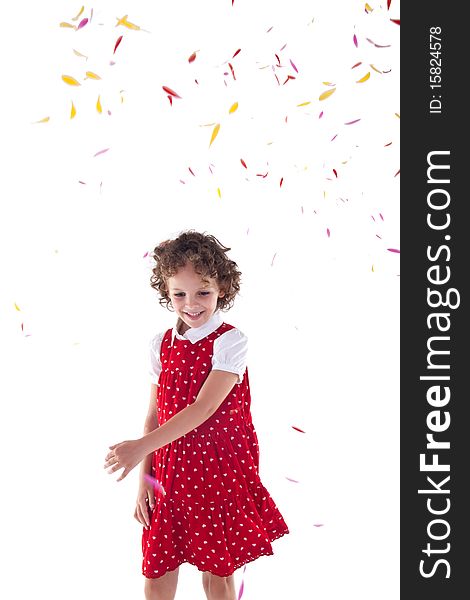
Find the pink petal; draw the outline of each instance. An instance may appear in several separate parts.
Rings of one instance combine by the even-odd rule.
[[[391,248],[387,248],[388,251],[395,253],[400,253],[400,250],[398,249]]]
[[[298,70],[296,66],[291,59],[289,59],[292,66],[297,73],[298,73]]]
[[[353,37],[353,41],[356,47],[358,47],[358,43],[356,35],[354,33]]]
[[[108,148],[101,150],[97,152],[94,156],[95,157],[102,154],[106,153],[111,148]]]
[[[77,30],[78,30],[84,27],[88,22],[88,18],[85,18],[81,20],[77,28]]]

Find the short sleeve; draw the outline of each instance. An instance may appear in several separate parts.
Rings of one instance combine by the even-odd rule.
[[[214,341],[212,362],[212,369],[222,370],[234,373],[238,375],[238,379],[237,383],[241,383],[246,368],[248,339],[242,332],[235,328],[233,328],[222,335]]]
[[[159,333],[150,340],[149,347],[149,374],[151,379],[151,383],[158,383],[158,381],[161,370],[160,350],[163,337],[164,333]]]

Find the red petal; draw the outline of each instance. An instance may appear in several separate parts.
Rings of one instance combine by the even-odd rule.
[[[115,53],[123,38],[122,34],[117,40],[115,44],[115,45],[114,49],[113,54]]]

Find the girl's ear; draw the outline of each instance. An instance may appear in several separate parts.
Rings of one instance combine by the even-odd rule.
[[[221,298],[225,296],[225,291],[221,290],[220,289],[218,296],[219,297]]]

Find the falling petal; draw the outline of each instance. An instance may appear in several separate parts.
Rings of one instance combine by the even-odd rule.
[[[337,137],[338,134],[335,134],[331,139],[330,141],[334,141]]]
[[[297,107],[302,107],[310,104],[311,102],[312,101],[307,101],[305,102],[304,102],[300,104],[297,105]]]
[[[188,62],[191,63],[195,61],[196,57],[196,51],[192,53],[188,59]]]
[[[85,26],[88,22],[88,18],[84,18],[79,24],[77,28],[77,30],[79,30]]]
[[[235,58],[241,51],[241,49],[237,49],[237,51],[233,54],[232,58]]]
[[[279,186],[282,187],[283,181],[283,177],[281,177]]]
[[[368,73],[358,80],[357,79],[356,83],[361,83],[367,81],[370,77],[370,72],[368,72]]]
[[[217,188],[217,192],[220,199],[221,197],[221,192],[220,188]]]
[[[379,215],[381,218],[383,222],[384,220],[384,218],[382,214],[380,212]]]
[[[100,99],[100,97],[99,95],[97,101],[96,105],[96,109],[101,115],[102,111],[102,107]]]
[[[350,68],[353,69],[361,65],[362,63],[363,62],[359,62],[357,63]]]
[[[349,125],[354,124],[360,121],[361,120],[360,118],[349,122],[346,122],[345,125]]]
[[[383,74],[383,72],[378,69],[372,64],[370,64],[370,67],[375,71],[380,74]]]
[[[400,19],[390,19],[390,21],[398,25],[400,25]]]
[[[389,11],[391,3],[392,0],[387,0],[387,8]]]
[[[327,86],[334,87],[336,84],[335,83],[327,82],[322,82],[323,84]]]
[[[121,36],[119,36],[116,42],[114,47],[113,54],[115,53],[123,38],[122,34]]]
[[[316,523],[318,524],[313,524],[315,528],[316,527],[321,527],[325,525],[321,523]]]
[[[278,66],[281,67],[279,56],[276,54],[275,55],[278,62]]]
[[[191,167],[188,167],[188,169],[193,176],[195,176],[194,172],[192,171]]]
[[[368,13],[373,11],[373,10],[367,2],[365,5],[365,11]]]
[[[232,67],[231,63],[228,63],[229,66],[234,80],[236,80],[236,79],[233,67]]]
[[[74,78],[70,76],[66,75],[62,75],[62,79],[66,84],[76,86],[80,86],[81,84]]]
[[[71,28],[76,29],[76,26],[73,25],[66,22],[62,22],[58,25],[62,28]]]
[[[101,150],[94,154],[94,157],[101,155],[107,152],[111,148],[106,148],[102,150]]]
[[[73,101],[72,101],[70,117],[70,119],[73,119],[76,115],[76,109],[74,105]]]
[[[326,99],[332,95],[336,90],[336,88],[333,88],[324,92],[319,96],[319,100],[321,101]]]
[[[241,158],[240,161],[244,168],[247,169],[247,166],[244,160]]]
[[[380,45],[371,40],[372,39],[366,38],[367,41],[375,46],[375,47],[380,48],[386,48],[392,46],[390,45]]]
[[[398,116],[396,117],[400,119],[400,114],[399,113],[395,113],[395,115]]]
[[[321,119],[319,118],[323,118],[322,117],[324,113],[325,112],[321,111],[318,118]]]
[[[299,431],[297,432],[305,433],[305,431],[295,426],[291,426],[294,430]]]
[[[95,80],[101,80],[101,77],[98,75],[90,71],[87,71],[86,74],[86,78],[92,79]]]
[[[273,28],[273,26],[272,26],[265,32],[267,33],[271,32]]]
[[[371,269],[373,273],[374,271],[374,265],[372,265],[372,269]]]
[[[72,21],[76,21],[81,16],[84,11],[85,6],[82,6],[78,14],[73,18],[72,17]]]
[[[291,59],[289,59],[291,64],[293,68],[296,72],[297,74],[298,72],[298,70],[296,66]]]
[[[18,312],[19,311],[21,310],[16,303],[14,303],[15,308]]]
[[[275,253],[272,259],[271,266],[273,266],[275,258],[277,253]]]
[[[287,480],[295,483],[297,483],[300,481],[287,477],[286,478]]]
[[[171,106],[172,106],[173,102],[173,100],[172,96],[168,95],[167,97],[169,101]]]
[[[397,177],[395,176],[399,175],[400,171],[400,169],[395,173],[394,177]]]
[[[44,123],[48,122],[50,119],[49,115],[48,117],[46,117],[40,120],[33,123],[33,124]]]
[[[330,237],[330,231],[328,227],[326,230],[328,237]]]
[[[229,112],[229,114],[231,114],[235,112],[238,108],[238,102],[236,102],[230,107]]]
[[[334,168],[333,170],[334,175],[335,173],[336,178],[338,178],[338,175],[336,170]]]
[[[216,124],[213,130],[209,146],[210,147],[217,136],[220,129],[220,124]]]
[[[145,478],[148,482],[153,484],[156,488],[159,491],[164,495],[166,494],[165,490],[162,484],[155,478],[148,474],[144,474],[144,480]]]
[[[180,98],[181,100],[181,96],[180,96],[174,91],[170,88],[166,86],[162,86],[162,89],[168,94],[176,98]]]
[[[400,250],[398,249],[391,248],[387,248],[387,250],[393,253],[400,253]]]
[[[78,50],[73,49],[73,51],[76,56],[86,58],[84,59],[88,60],[88,57],[84,55],[77,51]]]
[[[391,145],[393,143],[391,142],[388,143],[383,146],[386,147],[387,147]]]
[[[118,23],[117,21],[116,27],[120,25],[121,25],[131,30],[141,30],[141,27],[135,24],[128,21],[127,19],[128,15],[123,16],[125,17],[119,18],[117,19]]]
[[[356,47],[358,47],[358,43],[356,35],[354,33],[353,37],[353,41]]]

